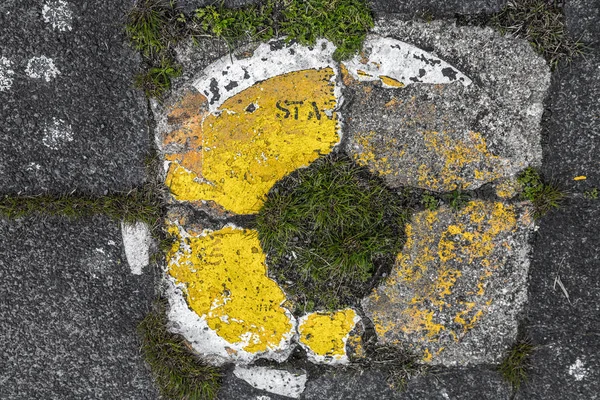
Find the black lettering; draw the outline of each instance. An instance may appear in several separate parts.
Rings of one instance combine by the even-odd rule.
[[[316,102],[312,101],[311,104],[313,107],[317,120],[319,120],[321,119],[321,115],[316,103]],[[310,118],[310,113],[309,115],[309,120]]]
[[[277,109],[281,110],[281,111],[285,112],[284,118],[288,118],[290,114],[290,111],[288,109],[284,108],[280,105],[280,101],[279,100],[276,104]],[[279,114],[276,115],[279,116]]]

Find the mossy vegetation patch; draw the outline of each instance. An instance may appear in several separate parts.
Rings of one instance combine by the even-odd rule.
[[[527,381],[528,375],[528,370],[530,366],[530,362],[531,356],[535,349],[530,340],[521,338],[516,342],[508,352],[506,356],[501,363],[499,367],[499,371],[507,383],[511,384],[514,390],[518,390],[523,383]]]
[[[374,281],[385,268],[389,269],[405,241],[404,226],[410,216],[408,200],[385,187],[382,182],[344,156],[332,155],[321,159],[285,179],[270,192],[256,219],[256,226],[261,244],[268,255],[269,272],[298,306],[297,311],[309,312],[318,309],[330,310],[353,305],[374,286]]]
[[[142,344],[142,351],[147,362],[150,366],[161,394],[166,399],[172,399],[205,400],[214,399],[221,383],[221,372],[218,368],[204,364],[191,350],[189,344],[180,336],[169,332],[167,328],[167,320],[165,312],[166,305],[162,302],[157,302],[155,309],[144,318],[138,326],[138,331],[140,335]]]
[[[535,50],[545,58],[553,70],[560,61],[570,62],[575,57],[584,53],[585,45],[580,41],[569,38],[565,29],[564,15],[562,7],[562,1],[552,0],[514,0],[508,2],[502,11],[492,17],[490,22],[491,26],[497,29],[502,33],[510,34],[528,40]]]
[[[314,46],[318,38],[326,38],[338,48],[332,56],[338,61],[350,58],[360,50],[367,33],[374,25],[372,14],[366,2],[361,0],[268,0],[260,4],[253,4],[233,9],[221,5],[211,5],[199,8],[190,16],[185,15],[177,6],[176,1],[160,0],[138,0],[130,12],[125,30],[133,46],[143,54],[147,70],[136,78],[136,85],[144,90],[148,97],[160,97],[170,88],[171,80],[181,73],[180,67],[175,63],[174,46],[183,39],[191,38],[196,42],[201,38],[219,38],[226,42],[230,50],[244,43],[266,41],[279,37],[285,37],[288,42],[295,41],[303,45]]]
[[[531,201],[535,208],[535,212],[534,216],[536,219],[542,217],[550,211],[559,208],[566,197],[564,192],[555,184],[545,182],[539,172],[532,167],[528,167],[519,175],[517,179],[522,188],[522,198]]]

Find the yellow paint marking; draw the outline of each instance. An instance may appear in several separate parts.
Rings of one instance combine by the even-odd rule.
[[[298,168],[308,165],[322,154],[327,154],[339,140],[337,115],[332,112],[336,104],[332,68],[297,71],[274,77],[259,83],[226,100],[222,105],[218,113],[201,116],[195,115],[185,124],[170,135],[174,140],[181,141],[186,138],[190,150],[180,154],[167,154],[167,159],[172,160],[167,174],[166,183],[177,200],[184,201],[212,200],[226,209],[239,214],[255,213],[261,208],[266,194],[277,181]]]
[[[290,318],[281,305],[285,300],[285,295],[276,283],[267,277],[266,272],[265,256],[261,248],[256,231],[227,227],[203,236],[194,236],[184,237],[176,226],[172,225],[168,230],[179,239],[170,250],[168,257],[168,273],[179,283],[184,285],[189,307],[200,316],[206,318],[208,326],[224,339],[233,344],[244,344],[243,350],[253,353],[264,351],[279,346],[292,329]]]
[[[322,356],[333,356],[338,358],[346,354],[344,339],[348,337],[355,324],[354,319],[357,315],[352,308],[332,313],[313,313],[308,315],[305,320],[301,322],[298,328],[300,336],[300,341],[316,354]]]
[[[583,176],[578,176],[574,178],[575,181],[586,180],[587,178],[588,177],[581,175]]]
[[[383,75],[379,75],[379,79],[381,80],[383,84],[394,88],[401,88],[405,86],[404,83],[401,82],[393,78]]]
[[[372,75],[362,70],[358,69],[357,71],[357,75],[365,77],[372,77]]]

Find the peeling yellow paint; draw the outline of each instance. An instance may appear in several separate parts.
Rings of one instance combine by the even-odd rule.
[[[587,177],[582,175],[581,176],[577,176],[573,179],[576,181],[585,180],[587,179]]]
[[[298,328],[300,336],[300,342],[307,346],[313,352],[317,355],[324,356],[333,356],[338,359],[346,354],[345,344],[345,340],[348,336],[354,327],[356,314],[354,310],[350,309],[329,313],[314,313],[307,315],[305,319],[301,322]]]
[[[429,361],[444,348],[444,344],[439,339],[442,331],[458,342],[485,314],[491,302],[486,292],[487,282],[494,274],[499,265],[494,253],[498,246],[505,247],[507,234],[516,231],[518,217],[514,206],[498,202],[493,203],[476,200],[470,202],[457,213],[442,209],[415,214],[411,223],[406,226],[407,239],[403,251],[398,256],[394,268],[386,281],[369,296],[366,310],[370,310],[378,337],[387,341],[396,340],[418,342],[425,362]],[[457,284],[463,279],[462,267],[474,264],[483,269],[470,284],[472,288],[467,287],[456,293]],[[390,307],[397,310],[390,314]],[[402,287],[399,293],[395,287]],[[400,330],[405,336],[398,336]],[[447,324],[450,320],[455,324]]]
[[[337,115],[333,112],[336,104],[332,68],[305,70],[292,72],[265,80],[226,100],[217,112],[212,114],[194,114],[167,136],[165,143],[177,142],[186,146],[186,150],[167,154],[166,159],[171,161],[165,182],[177,200],[184,201],[212,200],[226,209],[239,214],[255,213],[261,208],[265,196],[274,184],[286,175],[300,167],[308,165],[322,154],[327,154],[339,140]],[[171,114],[184,114],[177,106]]]
[[[285,300],[285,295],[276,283],[267,277],[266,271],[265,256],[261,248],[256,231],[228,227],[203,235],[190,235],[174,225],[170,225],[169,232],[178,238],[168,253],[168,273],[180,284],[184,284],[188,305],[195,313],[206,319],[208,326],[229,343],[242,344],[245,351],[255,353],[278,347],[293,328],[289,314],[281,305]]]
[[[404,83],[401,82],[395,79],[388,76],[383,75],[379,75],[379,78],[382,82],[384,84],[391,87],[396,88],[401,88],[405,86]]]

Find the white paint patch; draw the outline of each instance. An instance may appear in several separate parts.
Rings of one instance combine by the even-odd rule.
[[[141,275],[143,268],[149,264],[149,250],[151,242],[151,235],[147,224],[141,222],[137,222],[132,224],[121,221],[121,229],[125,254],[132,274]]]
[[[49,125],[45,127],[44,132],[44,136],[42,140],[43,144],[53,150],[57,150],[63,146],[67,143],[73,141],[73,133],[71,125],[65,121],[61,119],[53,118],[53,122]]]
[[[12,66],[12,62],[8,59],[4,57],[0,57],[0,91],[6,91],[10,89],[13,83],[14,70],[10,69]]]
[[[446,62],[414,46],[398,40],[371,34],[367,38],[363,46],[363,54],[359,54],[344,64],[353,78],[362,81],[372,81],[381,80],[381,77],[388,77],[400,82],[405,86],[416,83],[441,84],[451,83],[456,81],[461,82],[465,87],[473,82],[469,78]],[[386,84],[382,81],[383,87],[395,87]]]
[[[31,78],[38,79],[43,79],[47,82],[50,82],[50,80],[60,74],[60,71],[55,67],[53,59],[43,56],[39,57],[34,57],[29,60],[25,71],[27,75]]]
[[[271,400],[271,397],[264,395],[261,395],[257,396],[255,400]]]
[[[45,3],[42,8],[42,15],[45,22],[51,24],[53,29],[60,31],[72,31],[72,12],[67,2],[63,0],[59,0],[57,1],[50,1]]]
[[[569,375],[570,375],[574,377],[576,381],[581,381],[589,375],[589,373],[588,369],[584,367],[584,363],[578,358],[577,358],[574,364],[570,365],[568,371]]]
[[[170,330],[174,333],[181,334],[203,358],[206,362],[218,366],[228,363],[248,364],[259,358],[270,359],[279,362],[284,362],[295,348],[294,342],[297,322],[291,313],[286,310],[291,326],[290,331],[284,335],[278,346],[273,346],[264,352],[250,353],[243,350],[250,342],[252,335],[246,335],[245,340],[235,343],[229,343],[208,326],[205,315],[200,316],[190,309],[185,299],[185,285],[176,283],[173,277],[165,273],[166,288],[165,292],[169,303],[168,318],[171,323]],[[190,247],[185,240],[191,236],[180,225],[176,224],[181,236],[180,249],[190,251]],[[210,230],[204,230],[199,236],[204,236],[210,233]],[[242,229],[232,224],[228,224],[224,227]],[[174,256],[174,262],[178,261],[179,253]]]
[[[294,374],[285,370],[278,370],[265,367],[246,367],[236,366],[233,373],[236,377],[245,381],[255,388],[279,395],[294,398],[299,398],[304,391],[308,376],[304,373],[300,374]]]
[[[207,67],[193,85],[198,91],[206,96],[209,102],[209,110],[214,113],[224,101],[260,81],[290,72],[308,69],[319,69],[329,67],[333,69],[337,76],[337,65],[331,57],[336,48],[330,41],[320,39],[311,50],[307,47],[296,44],[289,46],[283,44],[279,47],[280,42],[274,41],[260,45],[249,58],[231,61],[230,56],[226,56]],[[336,99],[341,94],[338,87],[336,94]]]
[[[302,348],[306,351],[308,360],[314,363],[321,364],[329,364],[333,365],[338,364],[345,364],[349,363],[349,358],[345,352],[348,339],[351,331],[355,328],[357,323],[361,321],[360,316],[355,312],[355,316],[353,319],[353,324],[349,330],[349,332],[346,336],[342,338],[344,351],[343,355],[326,356],[317,354],[309,347],[300,341],[299,342]],[[298,327],[300,327],[308,318],[312,313],[299,317],[298,322]]]
[[[26,171],[32,172],[39,171],[41,168],[42,167],[38,164],[34,162],[30,162],[26,167]]]

